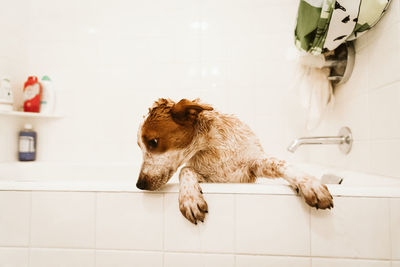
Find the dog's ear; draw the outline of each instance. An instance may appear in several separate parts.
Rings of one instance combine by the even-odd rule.
[[[197,103],[197,101],[196,100],[192,101],[186,99],[182,99],[172,107],[171,112],[172,117],[175,122],[182,125],[192,125],[196,120],[198,116],[198,114],[204,110],[212,110],[214,109],[210,106]]]

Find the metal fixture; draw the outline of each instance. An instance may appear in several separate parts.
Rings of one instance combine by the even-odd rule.
[[[325,57],[325,62],[324,67],[330,67],[331,71],[328,79],[335,85],[344,83],[348,81],[352,73],[354,65],[355,59],[355,51],[354,46],[352,42],[345,42],[337,48],[330,54]]]
[[[321,183],[326,184],[341,184],[343,182],[343,178],[334,174],[331,174],[327,173],[329,174],[324,174],[321,178]]]
[[[348,127],[342,127],[339,132],[338,136],[333,136],[311,137],[305,137],[299,138],[293,141],[287,149],[291,152],[294,153],[300,145],[305,145],[328,144],[335,144],[339,145],[339,150],[345,154],[347,154],[351,151],[353,140],[353,139],[351,131]]]

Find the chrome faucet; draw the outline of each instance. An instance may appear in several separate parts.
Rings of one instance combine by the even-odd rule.
[[[311,137],[305,137],[299,138],[294,140],[287,149],[291,152],[294,153],[297,149],[298,147],[302,145],[321,144],[338,144],[340,149],[344,154],[348,154],[350,152],[352,145],[353,140],[351,130],[347,127],[342,127],[339,132],[338,136],[333,136]]]

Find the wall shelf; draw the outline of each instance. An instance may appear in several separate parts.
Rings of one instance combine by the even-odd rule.
[[[64,116],[57,114],[45,114],[29,112],[13,111],[0,111],[0,116],[12,116],[16,117],[35,118],[40,118],[55,119],[59,119],[64,117]]]

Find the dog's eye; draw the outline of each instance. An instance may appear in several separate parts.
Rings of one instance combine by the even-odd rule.
[[[157,146],[159,142],[158,139],[150,139],[152,140],[148,140],[148,147],[151,149],[155,149]]]

